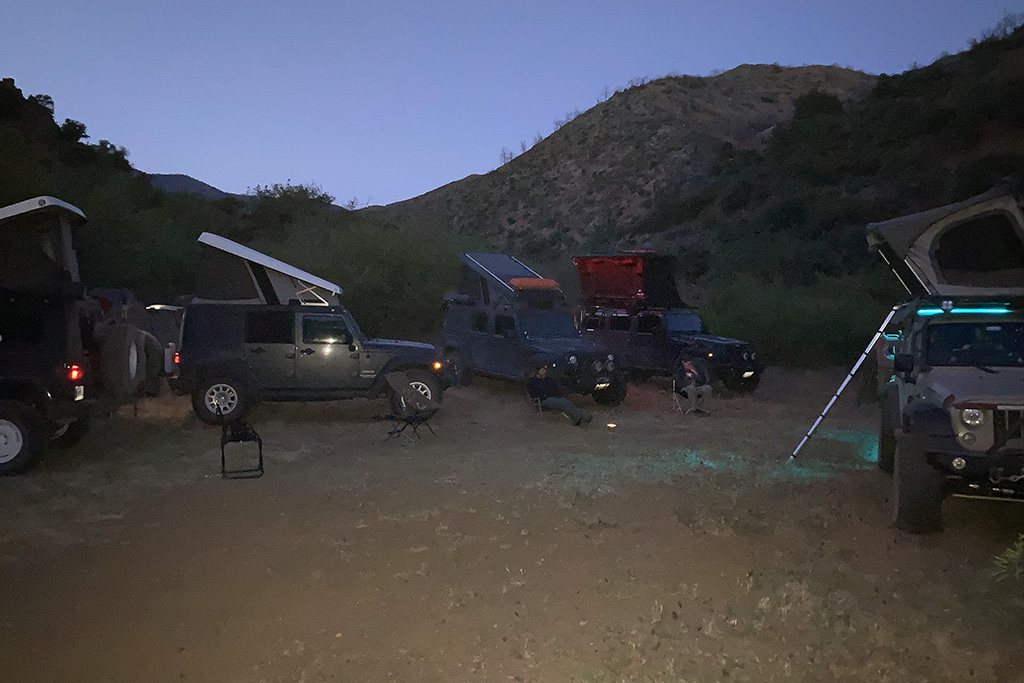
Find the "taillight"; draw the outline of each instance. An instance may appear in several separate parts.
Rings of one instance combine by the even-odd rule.
[[[175,352],[173,356],[173,362],[176,366],[180,364],[180,354],[179,352]]]
[[[77,365],[71,365],[68,369],[68,376],[69,380],[76,382],[80,381],[83,377],[83,373],[81,367]]]

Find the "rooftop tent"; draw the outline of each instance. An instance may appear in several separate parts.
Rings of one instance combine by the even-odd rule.
[[[1002,187],[958,203],[867,226],[867,238],[870,246],[878,250],[912,293],[945,296],[970,295],[995,296],[1024,296],[1024,216],[1015,196]]]
[[[463,264],[463,273],[460,284],[460,293],[490,306],[524,306],[531,308],[551,309],[565,307],[565,301],[559,285],[555,280],[544,278],[517,259],[506,254],[473,252],[461,254],[460,258]]]
[[[327,306],[340,304],[341,287],[226,238],[204,232],[197,240],[209,248],[203,252],[197,286],[197,300],[276,305],[296,300],[305,305]]]
[[[494,253],[477,253],[461,253],[460,258],[464,264],[472,270],[509,290],[516,290],[516,286],[512,284],[513,280],[529,278],[540,278],[540,275],[515,258],[506,254]]]
[[[675,276],[675,261],[672,256],[645,252],[623,253],[625,254],[582,256],[573,259],[578,271],[583,298],[590,304],[620,306],[644,306],[670,308],[685,307],[678,294]]]
[[[76,207],[52,197],[37,197],[0,208],[0,288],[16,291],[48,290],[67,282],[80,282],[77,258],[72,246],[72,227],[87,222],[84,213]]]

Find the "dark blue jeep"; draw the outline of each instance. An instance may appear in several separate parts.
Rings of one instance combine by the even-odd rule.
[[[625,398],[627,386],[625,373],[618,367],[616,357],[605,346],[582,338],[557,282],[542,277],[513,257],[503,254],[467,253],[461,255],[463,268],[459,291],[446,294],[446,310],[442,342],[448,368],[456,383],[468,384],[473,372],[523,381],[541,364],[548,364],[565,393],[591,394],[599,404],[618,405]]]

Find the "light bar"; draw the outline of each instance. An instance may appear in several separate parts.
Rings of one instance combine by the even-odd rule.
[[[1007,314],[1011,312],[1010,308],[1002,307],[992,307],[988,308],[954,308],[947,312],[954,314]],[[922,309],[918,309],[917,314],[920,316],[931,316],[941,314],[945,312],[940,308],[926,308]]]

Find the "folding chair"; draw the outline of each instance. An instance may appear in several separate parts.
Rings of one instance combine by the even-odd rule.
[[[436,434],[429,423],[430,419],[439,411],[440,404],[422,394],[411,386],[405,372],[394,372],[388,374],[385,379],[392,390],[401,397],[402,408],[384,417],[396,423],[388,433],[385,442],[393,437],[404,436],[412,442],[412,438],[405,432],[406,428],[411,428],[414,435],[419,439],[418,428],[424,425],[432,434]]]
[[[252,426],[241,420],[234,420],[222,422],[221,447],[221,470],[222,478],[229,479],[259,478],[264,474],[263,453],[262,439]],[[225,446],[229,443],[245,443],[254,442],[258,447],[258,463],[256,467],[252,468],[233,470],[226,470],[226,459]]]

